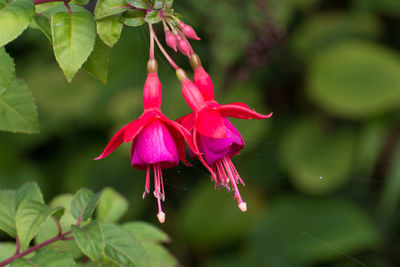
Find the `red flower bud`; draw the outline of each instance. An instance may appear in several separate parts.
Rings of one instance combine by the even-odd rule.
[[[190,44],[187,40],[183,38],[178,34],[176,36],[178,44],[178,48],[181,53],[190,58],[190,57],[193,52],[193,50]]]
[[[183,34],[188,38],[196,40],[200,40],[200,39],[197,35],[194,29],[190,26],[186,24],[181,21],[179,21],[178,24]]]
[[[165,39],[168,46],[176,52],[177,52],[177,40],[176,36],[170,31],[171,30],[165,29]]]

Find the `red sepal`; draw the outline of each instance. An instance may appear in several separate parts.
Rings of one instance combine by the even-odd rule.
[[[245,119],[265,119],[271,117],[273,113],[269,113],[271,114],[265,115],[258,113],[252,109],[249,108],[246,104],[239,102],[234,102],[236,103],[232,103],[224,105],[220,105],[215,109],[223,116],[236,118]]]
[[[206,108],[204,109],[197,113],[197,118],[195,124],[195,128],[201,135],[206,136],[212,138],[227,138],[225,126],[221,113],[214,109],[208,109]]]

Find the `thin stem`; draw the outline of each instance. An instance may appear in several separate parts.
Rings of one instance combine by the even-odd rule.
[[[72,15],[72,10],[68,3],[69,2],[64,1],[64,4],[68,11],[70,15],[71,17]]]
[[[0,267],[8,264],[19,258],[23,257],[43,247],[60,240],[70,240],[70,237],[65,237],[68,235],[72,233],[72,231],[69,231],[63,234],[59,235],[58,235],[48,240],[43,242],[24,251],[20,253],[18,252],[11,257],[1,262],[0,263]]]
[[[150,37],[150,59],[154,59],[154,32],[151,27],[152,27],[150,23],[148,23],[149,27]]]
[[[158,39],[151,24],[149,24],[150,33],[151,32],[153,32],[153,35],[156,42],[159,48],[169,62],[175,70],[179,68],[178,66],[172,59],[165,50]]]

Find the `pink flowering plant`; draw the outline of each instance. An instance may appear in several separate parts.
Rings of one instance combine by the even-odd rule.
[[[16,38],[28,27],[40,30],[51,42],[56,60],[70,83],[81,67],[106,84],[109,51],[117,42],[124,26],[138,27],[145,24],[149,34],[149,57],[147,63],[147,78],[143,78],[143,113],[117,131],[96,160],[106,158],[118,147],[124,143],[131,143],[130,159],[132,167],[145,171],[143,199],[149,194],[155,197],[157,204],[156,217],[161,224],[168,218],[162,207],[162,202],[167,201],[164,187],[163,170],[176,167],[181,162],[190,167],[187,157],[200,161],[218,189],[223,186],[228,192],[233,191],[233,197],[242,212],[246,212],[248,207],[239,191],[239,185],[246,185],[231,159],[246,146],[243,137],[230,120],[231,118],[264,120],[271,117],[272,113],[266,115],[258,113],[242,102],[221,104],[216,101],[213,82],[188,40],[201,41],[200,37],[192,27],[185,23],[180,15],[172,8],[172,0],[98,0],[93,13],[83,7],[89,2],[78,0],[0,0],[0,99],[8,104],[0,106],[0,130],[25,133],[35,133],[39,131],[36,108],[33,98],[24,82],[15,78],[15,67],[13,61],[4,49],[5,45]],[[73,266],[76,260],[81,260],[85,263],[89,261],[107,265],[111,262],[120,266],[155,266],[154,248],[165,250],[161,243],[170,240],[163,232],[143,222],[130,222],[120,225],[116,223],[126,210],[127,202],[121,195],[110,188],[96,194],[87,189],[81,189],[74,195],[63,195],[46,205],[37,184],[29,183],[16,190],[4,190],[0,192],[0,229],[16,239],[16,243],[9,246],[13,251],[0,265],[23,266],[28,263],[39,266]],[[161,110],[163,89],[158,74],[158,65],[155,56],[155,43],[175,71],[177,78],[181,84],[182,98],[193,112],[174,118],[168,118]],[[165,48],[157,35],[153,25],[159,23],[162,27],[166,44],[173,53],[178,52],[188,58],[194,74],[192,80],[183,68],[179,67]],[[177,265],[176,260],[166,250],[161,266]],[[69,255],[65,243],[77,247],[80,252],[76,255]],[[140,231],[147,231],[151,234],[142,239]]]

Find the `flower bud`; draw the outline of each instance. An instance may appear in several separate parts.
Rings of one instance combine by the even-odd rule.
[[[178,21],[178,24],[183,34],[188,38],[196,40],[200,40],[200,39],[197,35],[194,29],[190,26],[186,24],[181,21]]]
[[[178,78],[181,82],[182,86],[182,93],[185,99],[185,100],[189,106],[193,111],[198,111],[202,109],[206,104],[204,98],[199,90],[193,82],[188,78],[186,74],[183,70],[179,68],[176,72]]]
[[[190,44],[187,40],[183,38],[178,34],[176,35],[175,35],[177,39],[177,43],[179,51],[184,55],[190,58],[190,57],[193,52],[193,50]]]
[[[177,52],[177,39],[175,35],[168,29],[165,29],[165,39],[168,46],[176,52]]]

